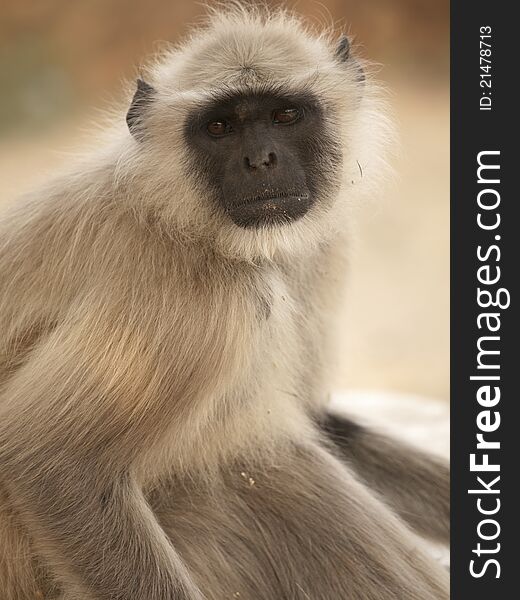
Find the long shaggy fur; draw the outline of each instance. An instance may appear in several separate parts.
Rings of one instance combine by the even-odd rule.
[[[147,79],[157,92],[144,120],[140,142],[128,134],[122,115],[101,148],[60,179],[15,204],[1,217],[0,240],[0,583],[3,600],[59,597],[68,600],[277,599],[446,599],[446,574],[428,559],[402,521],[333,454],[315,420],[324,411],[332,318],[339,302],[350,208],[372,194],[385,168],[383,148],[389,130],[373,83],[359,79],[359,62],[340,64],[334,55],[335,41],[330,34],[315,35],[298,19],[284,12],[268,13],[236,6],[210,15],[208,24],[150,66]],[[275,88],[286,90],[307,88],[320,98],[340,137],[344,167],[337,177],[336,193],[297,222],[275,228],[241,229],[208,203],[205,187],[187,161],[182,127],[187,115],[216,93]]]

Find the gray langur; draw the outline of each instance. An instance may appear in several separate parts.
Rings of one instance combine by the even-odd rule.
[[[331,330],[341,294],[350,205],[373,193],[384,164],[383,150],[388,129],[373,85],[344,37],[313,33],[298,19],[282,11],[271,13],[234,6],[216,13],[181,46],[167,51],[138,83],[127,117],[108,132],[108,141],[72,171],[4,211],[0,228],[0,591],[2,600],[226,600],[435,600],[448,598],[448,574],[424,552],[413,530],[441,541],[448,535],[448,466],[327,411],[327,366],[332,360]]]

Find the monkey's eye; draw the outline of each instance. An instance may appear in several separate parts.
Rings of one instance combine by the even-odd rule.
[[[224,120],[216,120],[208,123],[207,126],[207,130],[210,135],[216,137],[220,137],[228,134],[233,131],[231,126],[229,122]]]
[[[295,108],[286,108],[284,109],[280,109],[273,111],[272,118],[274,124],[291,124],[297,121],[302,117],[302,113],[299,109]]]

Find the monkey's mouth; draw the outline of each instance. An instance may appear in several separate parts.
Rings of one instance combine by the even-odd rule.
[[[295,193],[286,193],[280,192],[275,194],[264,194],[241,200],[239,203],[231,205],[227,207],[227,212],[235,224],[239,226],[248,228],[250,227],[273,226],[291,222],[300,218],[306,214],[312,204],[309,192]]]

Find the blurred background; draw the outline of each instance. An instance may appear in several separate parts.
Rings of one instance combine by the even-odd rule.
[[[397,176],[382,199],[359,212],[346,303],[340,317],[339,371],[334,385],[339,389],[378,389],[422,395],[447,401],[449,392],[449,0],[302,0],[286,4],[318,24],[330,25],[332,21],[355,37],[363,55],[378,64],[378,77],[387,88],[400,135],[400,153],[394,160]],[[2,0],[0,20],[0,204],[46,180],[88,136],[88,130],[98,111],[121,99],[122,80],[136,76],[138,65],[164,41],[174,41],[205,13],[202,3],[182,0]]]

